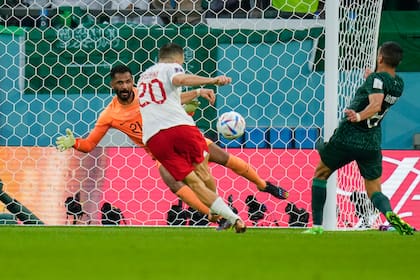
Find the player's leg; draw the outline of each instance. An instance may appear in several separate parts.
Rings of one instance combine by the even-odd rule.
[[[206,164],[201,164],[197,166],[195,172],[206,185],[207,188],[214,191],[216,193],[217,193],[216,188],[216,183],[213,177],[208,169],[208,163]],[[233,223],[225,218],[221,218],[223,219],[219,219],[218,224],[220,225],[215,229],[220,230],[228,229],[232,227]],[[208,162],[208,160],[209,156],[205,156],[205,161]],[[230,206],[229,208],[231,208],[233,212],[233,210]],[[235,214],[238,212],[234,212]]]
[[[364,179],[365,184],[365,188],[368,196],[371,200],[374,206],[385,216],[388,221],[400,234],[405,235],[409,235],[413,234],[413,228],[408,224],[401,219],[397,214],[393,212],[390,202],[389,198],[383,194],[381,187],[382,163],[382,156],[381,151],[373,151],[371,152],[365,152],[361,155],[361,159],[357,160],[359,168],[361,174]]]
[[[240,158],[228,153],[211,141],[208,146],[210,155],[209,161],[222,165],[230,169],[239,175],[254,183],[260,191],[267,192],[280,199],[287,199],[289,193],[283,188],[277,186],[267,181],[263,180],[252,166]]]
[[[364,178],[365,188],[368,196],[371,200],[373,204],[379,211],[385,215],[387,211],[392,211],[392,210],[389,199],[382,193],[381,188],[381,180],[380,176],[379,178],[371,180]]]
[[[219,196],[214,202],[211,207],[212,212],[222,215],[229,223],[229,225],[233,225],[237,233],[245,232],[246,228],[245,224],[235,212],[228,206],[225,203]],[[216,184],[214,178],[210,172],[208,165],[209,154],[207,155],[201,163],[195,165],[195,172],[198,177],[205,183],[207,188],[211,190],[216,190]],[[222,214],[222,211],[224,211],[225,215]]]
[[[312,181],[311,195],[312,197],[311,201],[312,213],[313,227],[303,232],[310,234],[321,234],[323,231],[322,224],[323,226],[323,212],[326,200],[327,192],[326,188],[327,186],[327,180],[332,173],[331,169],[324,164],[321,159],[317,166],[315,171],[315,175]]]
[[[183,196],[182,199],[191,206],[207,214],[210,212],[205,209],[208,208],[208,204],[201,207],[190,205],[190,203],[194,204],[194,202],[199,204],[198,200],[195,200],[195,196],[187,189],[182,187],[176,182],[182,180],[190,173],[194,171],[194,166],[184,157],[174,152],[179,149],[176,145],[180,143],[182,144],[190,139],[186,137],[185,141],[181,140],[174,140],[177,135],[181,135],[188,134],[189,130],[187,130],[183,127],[174,127],[174,128],[163,130],[153,136],[147,143],[148,148],[153,156],[159,161],[159,171],[162,178],[171,190],[178,195]],[[188,148],[187,144],[184,145]],[[181,147],[182,150],[185,147]]]
[[[185,184],[181,181],[176,181],[173,176],[169,173],[163,165],[159,165],[159,172],[161,177],[165,183],[175,195],[177,195],[180,199],[193,208],[197,210],[206,215],[210,215],[210,209],[203,203],[199,199],[192,189]]]
[[[365,184],[366,190],[374,206],[385,216],[387,220],[400,234],[405,235],[413,235],[414,230],[411,226],[400,218],[397,214],[393,212],[389,199],[382,193],[381,188],[381,182],[380,178],[373,180],[369,180],[365,179]]]
[[[217,194],[216,189],[216,183],[214,178],[210,172],[208,165],[209,155],[207,154],[204,158],[203,162],[200,163],[195,165],[195,172],[200,179],[204,182],[207,188],[211,190],[215,193]]]
[[[353,159],[347,156],[348,152],[347,150],[337,146],[333,141],[329,143],[324,143],[317,146],[321,159],[316,168],[314,177],[312,181],[312,185],[311,192],[312,198],[311,202],[312,212],[313,227],[305,231],[304,233],[315,234],[319,234],[323,232],[322,223],[323,225],[323,212],[326,200],[327,192],[327,180],[334,171],[348,163]]]
[[[196,165],[196,170],[187,175],[184,180],[191,188],[197,195],[200,200],[209,207],[211,212],[218,214],[222,216],[232,223],[235,227],[236,232],[240,233],[245,232],[246,228],[245,224],[238,215],[235,214],[222,199],[215,193],[210,190],[200,178],[202,176],[210,180],[207,174],[206,169],[208,170],[208,167],[204,162]],[[200,177],[196,174],[198,173],[201,174]]]
[[[148,147],[152,153],[162,164],[174,178],[178,181],[182,180],[195,192],[198,197],[205,205],[209,207],[211,212],[221,215],[230,220],[242,222],[238,216],[232,212],[232,211],[216,193],[207,188],[205,184],[198,176],[195,171],[200,164],[204,164],[203,170],[208,170],[208,166],[204,156],[208,150],[207,145],[200,130],[196,127],[184,126],[180,126],[160,131],[147,142]]]

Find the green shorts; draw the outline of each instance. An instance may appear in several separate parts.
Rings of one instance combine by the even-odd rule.
[[[381,150],[365,150],[357,149],[334,142],[327,142],[318,145],[317,148],[320,155],[321,159],[325,165],[333,171],[334,171],[355,160],[359,168],[361,174],[365,179],[372,180],[379,178],[382,174],[382,155]]]

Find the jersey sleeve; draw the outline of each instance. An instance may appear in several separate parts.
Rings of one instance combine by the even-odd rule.
[[[169,68],[168,66],[167,73],[169,79],[172,86],[172,81],[174,76],[181,74],[184,74],[185,72],[182,66],[177,64],[171,64]]]
[[[75,145],[73,146],[76,150],[87,153],[88,152],[92,151],[98,144],[105,135],[111,126],[108,110],[104,110],[100,115],[96,123],[94,128],[89,134],[86,138],[77,138],[76,141]]]
[[[366,81],[366,89],[369,94],[382,93],[384,93],[384,80],[382,76],[377,74],[378,73],[371,73],[373,74],[369,75]]]

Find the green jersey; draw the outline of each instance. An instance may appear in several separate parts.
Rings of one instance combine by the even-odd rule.
[[[398,76],[392,77],[388,72],[374,72],[368,76],[364,83],[358,88],[348,108],[360,113],[369,103],[369,94],[384,93],[384,98],[382,104],[381,110],[373,116],[360,122],[353,123],[344,118],[341,121],[333,138],[345,145],[359,149],[370,150],[381,150],[381,122],[389,108],[396,103],[402,94],[404,85],[402,79]]]

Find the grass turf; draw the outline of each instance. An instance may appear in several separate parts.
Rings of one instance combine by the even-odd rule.
[[[326,232],[322,235],[303,235],[299,229],[250,229],[244,234],[236,234],[232,231],[218,232],[211,228],[93,227],[54,227],[0,226],[0,279],[161,279],[195,279],[320,279],[420,279],[420,271],[418,264],[420,253],[420,235],[408,236],[401,236],[394,232],[364,231],[340,232]]]

